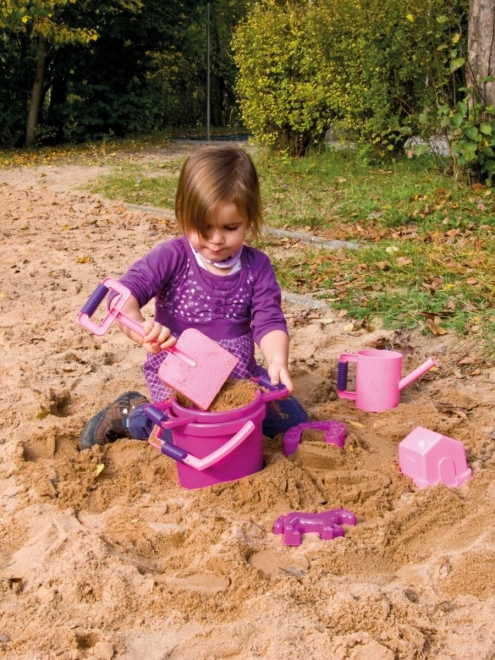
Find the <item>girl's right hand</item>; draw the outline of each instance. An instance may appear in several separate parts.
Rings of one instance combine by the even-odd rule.
[[[142,346],[148,353],[157,354],[163,350],[172,348],[178,340],[171,334],[170,329],[150,319],[143,323],[143,328],[145,332],[145,336],[142,339]]]

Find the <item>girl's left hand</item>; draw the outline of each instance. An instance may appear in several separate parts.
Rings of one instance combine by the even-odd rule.
[[[293,391],[293,384],[290,377],[287,367],[285,365],[277,364],[272,363],[268,368],[268,373],[271,380],[271,384],[275,386],[281,383],[286,387],[290,396]]]

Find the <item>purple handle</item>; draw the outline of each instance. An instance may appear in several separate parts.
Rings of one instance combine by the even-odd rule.
[[[347,389],[348,367],[348,362],[338,362],[337,381],[337,389],[342,391]]]
[[[182,417],[172,418],[163,413],[163,410],[171,407],[172,402],[169,400],[161,403],[159,408],[158,405],[149,405],[145,406],[144,411],[146,415],[154,424],[162,429],[173,429],[196,421],[196,416],[193,414],[187,414]]]
[[[228,442],[205,457],[200,459],[194,456],[185,450],[167,441],[162,441],[160,451],[173,459],[199,471],[202,471],[214,465],[223,459],[231,453],[241,444],[242,444],[255,428],[255,424],[251,421],[247,421],[241,428]],[[157,445],[149,443],[157,449]],[[160,440],[159,434],[157,439]]]
[[[281,383],[275,386],[272,384],[268,375],[263,374],[257,381],[259,385],[266,388],[270,390],[269,392],[261,392],[261,398],[264,403],[275,399],[284,398],[290,395],[285,385]]]
[[[337,371],[337,394],[339,398],[356,399],[356,393],[347,390],[348,361],[357,362],[357,355],[344,353],[340,356]]]
[[[95,289],[83,306],[78,317],[78,321],[80,325],[98,336],[105,334],[115,319],[144,338],[145,334],[142,324],[136,321],[122,312],[121,310],[131,295],[129,289],[119,282],[107,277]],[[115,291],[119,296],[101,323],[97,324],[90,319],[109,291],[110,290]],[[175,347],[164,349],[165,351],[173,353],[179,358],[191,367],[197,367],[197,363],[190,357]]]
[[[160,449],[161,453],[179,462],[183,463],[188,456],[188,452],[185,450],[169,442],[164,441],[162,444]]]
[[[87,314],[90,318],[109,292],[109,288],[103,284],[99,284],[95,289],[81,309],[81,314]]]

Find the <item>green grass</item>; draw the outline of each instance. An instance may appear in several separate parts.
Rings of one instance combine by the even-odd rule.
[[[129,203],[166,208],[173,210],[175,194],[182,161],[174,161],[161,164],[157,163],[145,164],[120,164],[114,168],[111,174],[99,177],[92,185],[91,191],[105,196],[112,199],[119,199]]]
[[[347,316],[364,324],[379,316],[386,327],[422,327],[436,335],[449,331],[491,337],[494,327],[495,278],[493,271],[495,252],[495,196],[490,188],[461,186],[440,171],[433,158],[426,156],[414,159],[400,158],[383,166],[370,166],[360,162],[355,153],[328,150],[302,159],[289,159],[262,152],[254,157],[261,183],[267,224],[273,227],[307,231],[326,238],[358,242],[361,249],[331,251],[314,248],[298,248],[298,252],[274,263],[282,288],[295,292],[306,292],[325,299],[335,308],[346,310]],[[111,175],[100,177],[92,191],[129,202],[173,209],[175,190],[183,158],[168,162],[145,164],[119,162]]]
[[[293,162],[262,162],[260,175],[268,203],[267,221],[273,226],[306,230],[333,239],[350,240],[360,243],[360,250],[326,251],[312,247],[275,263],[277,274],[283,287],[291,291],[306,292],[327,300],[336,309],[345,310],[348,317],[368,327],[377,316],[389,328],[420,328],[437,335],[450,331],[481,336],[491,341],[495,324],[495,276],[493,272],[495,257],[495,196],[490,188],[461,186],[440,172],[431,156],[415,159],[400,158],[385,167],[372,167],[362,164],[353,153],[328,152]]]

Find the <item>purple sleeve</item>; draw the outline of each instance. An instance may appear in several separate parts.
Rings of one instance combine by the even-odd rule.
[[[174,239],[158,245],[143,257],[136,261],[119,280],[123,284],[128,287],[132,294],[137,300],[141,308],[157,295],[167,284],[179,268],[182,261],[183,253],[179,239]]]
[[[287,324],[281,306],[281,290],[276,279],[273,267],[268,257],[259,251],[255,256],[256,266],[253,270],[255,279],[253,288],[252,311],[252,324],[254,340],[258,345],[262,338],[268,333],[274,330],[281,330],[287,333]]]

